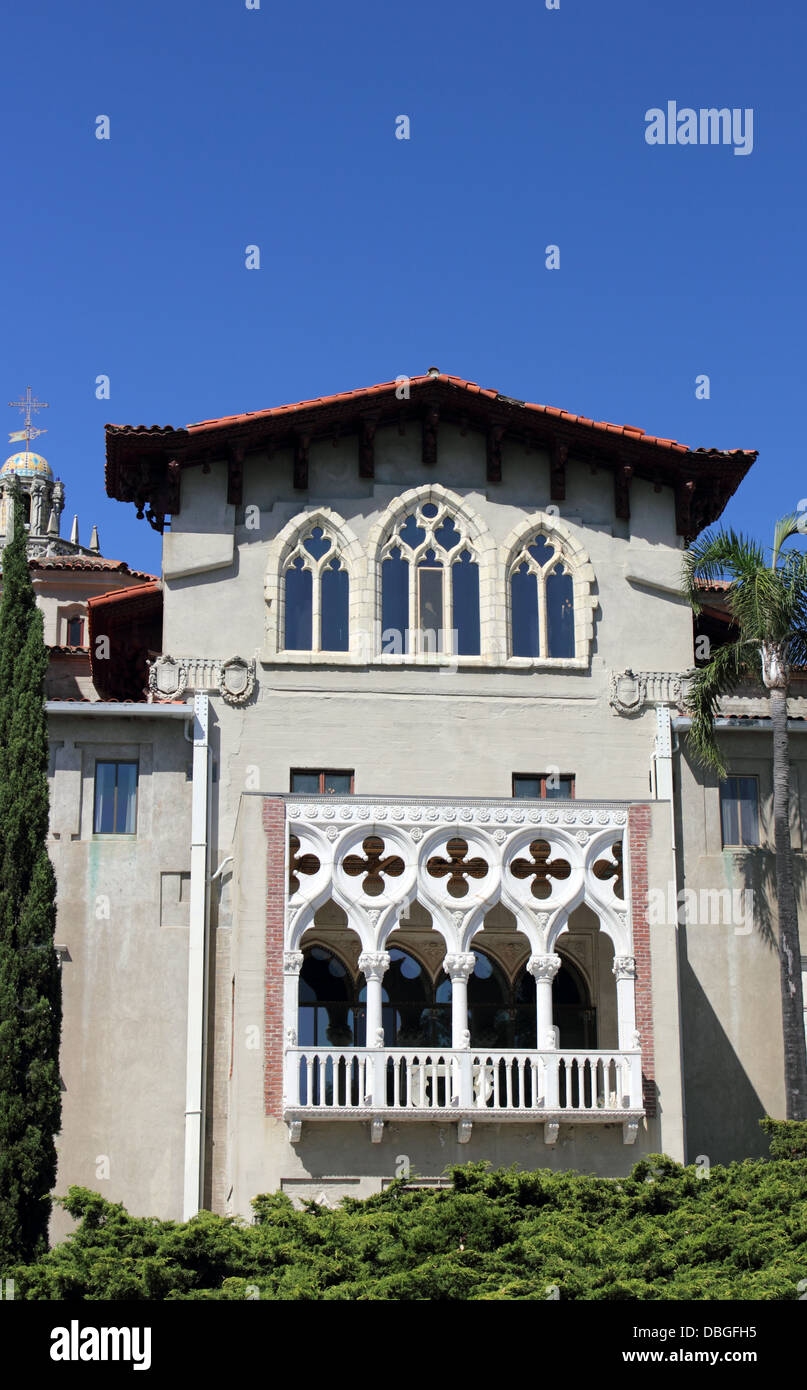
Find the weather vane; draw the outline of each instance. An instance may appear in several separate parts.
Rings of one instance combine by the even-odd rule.
[[[47,431],[32,424],[31,417],[32,413],[44,408],[49,408],[48,403],[39,401],[31,395],[31,386],[27,386],[25,396],[17,401],[8,403],[10,407],[19,408],[25,415],[25,428],[21,430],[10,432],[9,439],[12,443],[26,441],[26,453],[30,452],[30,441]]]

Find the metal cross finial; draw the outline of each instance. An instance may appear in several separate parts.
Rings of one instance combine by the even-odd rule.
[[[26,441],[26,453],[30,441],[46,431],[32,424],[31,419],[32,413],[44,408],[49,408],[48,403],[40,401],[32,395],[32,389],[29,385],[26,389],[26,396],[17,401],[8,403],[11,408],[19,408],[25,415],[25,426],[23,430],[10,432],[10,442]]]

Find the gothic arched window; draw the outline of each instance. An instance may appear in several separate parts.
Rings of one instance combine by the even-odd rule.
[[[418,505],[389,533],[381,550],[382,652],[396,655],[425,653],[455,655],[479,655],[480,649],[479,564],[462,517],[449,504],[430,501]]]
[[[309,531],[301,533],[299,540],[286,559],[283,576],[284,584],[284,644],[285,649],[317,652],[349,650],[349,576],[333,537],[326,534],[322,526],[316,525]]]
[[[511,609],[511,654],[516,657],[549,658],[573,658],[575,654],[575,626],[573,578],[556,540],[538,532],[528,538],[511,563],[509,573]]]

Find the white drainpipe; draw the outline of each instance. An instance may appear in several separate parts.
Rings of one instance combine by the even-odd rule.
[[[680,954],[678,908],[677,844],[675,815],[676,809],[673,764],[673,722],[669,705],[656,705],[657,730],[654,755],[655,779],[655,799],[669,801],[671,821],[671,864],[673,895],[676,914],[674,925],[676,940],[676,956],[678,975],[678,990],[679,1073],[683,1080],[684,1072],[682,1003],[680,977]],[[685,1152],[687,1141],[687,1118],[685,1089],[682,1083],[681,1093],[682,1134]]]
[[[209,703],[207,694],[197,693],[194,699],[191,844],[190,917],[188,958],[187,1047],[183,1219],[188,1220],[199,1211],[201,1203],[205,1080],[204,1071],[207,910],[208,899],[207,884],[210,760],[208,724],[209,718]]]

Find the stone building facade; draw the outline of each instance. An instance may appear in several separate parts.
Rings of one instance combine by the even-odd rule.
[[[163,579],[137,602],[162,605],[162,636],[141,639],[150,661],[147,690],[130,664],[114,699],[48,703],[53,746],[52,853],[57,870],[65,1010],[59,1187],[84,1183],[142,1213],[181,1218],[203,1206],[246,1215],[256,1193],[281,1189],[298,1199],[368,1194],[402,1172],[437,1182],[450,1162],[477,1159],[621,1175],[646,1152],[716,1162],[764,1151],[757,1118],[783,1109],[782,1048],[771,875],[770,760],[764,702],[728,701],[722,732],[734,777],[721,789],[687,758],[682,693],[695,660],[692,613],[678,592],[684,544],[718,517],[756,455],[704,450],[508,398],[433,370],[422,377],[185,428],[108,427],[107,490],[163,531]],[[804,700],[793,698],[794,846],[801,855],[807,784],[800,737]],[[125,595],[105,602],[112,665],[128,630]]]

